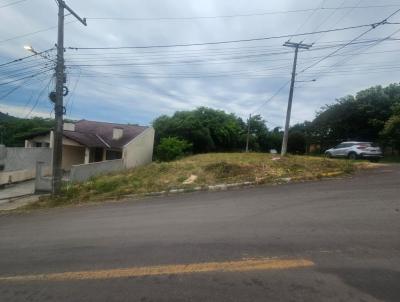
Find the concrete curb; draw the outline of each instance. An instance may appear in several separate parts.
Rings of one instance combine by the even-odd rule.
[[[204,186],[200,186],[192,188],[185,188],[173,189],[162,191],[156,192],[152,192],[140,194],[133,194],[121,196],[121,199],[133,198],[146,197],[150,197],[163,196],[179,194],[183,193],[187,193],[203,191],[224,191],[229,189],[247,187],[253,186],[259,184],[256,182],[242,182],[240,183],[235,183],[221,184]]]
[[[209,191],[211,192],[216,191],[225,191],[230,189],[250,187],[263,184],[263,181],[248,181],[246,182],[232,183],[203,186],[200,186],[192,188],[179,188],[156,192],[151,192],[139,194],[130,194],[121,196],[118,200],[122,200],[131,198],[135,198],[152,197],[173,195],[185,193],[197,192],[204,191],[202,192]],[[268,183],[266,184],[273,185],[278,185],[283,184],[303,182],[311,181],[314,179],[300,179],[287,177],[277,179],[273,182]],[[331,179],[336,177],[326,177],[324,178]]]

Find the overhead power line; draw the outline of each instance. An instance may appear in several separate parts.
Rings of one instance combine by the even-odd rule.
[[[38,72],[34,74],[30,75],[15,79],[11,80],[7,82],[2,82],[1,81],[0,86],[6,85],[26,79],[35,77],[47,72],[53,69],[51,68],[47,69],[46,69],[40,72]]]
[[[0,6],[0,9],[3,8],[11,6],[24,2],[29,1],[27,0],[19,0],[17,1],[16,1]]]
[[[55,29],[58,27],[56,26],[52,26],[50,27],[49,27],[35,31],[23,34],[9,38],[2,40],[0,40],[0,43],[3,43],[18,39],[33,35],[44,32]],[[74,21],[66,22],[65,25],[70,24],[76,22],[76,20],[72,20]]]
[[[337,20],[333,26],[335,26],[340,23],[354,11],[359,6],[362,1],[363,0],[359,0],[355,5],[355,6],[351,8],[341,16],[339,20]],[[324,34],[320,35],[313,43],[314,44],[320,40],[326,35]],[[327,18],[330,18],[336,11],[334,11],[334,13],[330,15],[331,16]],[[325,19],[325,20],[321,25],[325,23],[327,19]],[[345,1],[342,3],[343,4]]]
[[[305,36],[323,33],[342,31],[367,27],[374,28],[385,23],[380,22],[346,27],[317,31],[311,32],[299,33],[294,35],[292,34],[288,34],[276,36],[263,37],[257,38],[245,39],[233,40],[210,42],[181,44],[154,45],[144,46],[125,46],[103,47],[68,47],[68,49],[75,50],[95,50],[118,49],[136,49],[159,48],[184,47],[198,46],[211,45],[226,44],[246,42],[251,42],[268,40],[277,39],[287,38],[301,36]]]
[[[102,17],[88,17],[87,20],[124,21],[177,21],[211,19],[225,19],[232,18],[249,17],[271,15],[299,13],[312,12],[318,10],[334,10],[357,9],[382,8],[399,7],[400,5],[370,5],[366,6],[352,6],[330,7],[322,7],[301,9],[291,10],[271,11],[259,12],[255,13],[237,14],[226,15],[206,16],[177,17],[150,17],[146,18],[138,17],[110,17],[106,16]]]
[[[321,0],[320,4],[312,10],[311,14],[305,19],[303,23],[301,23],[299,27],[297,29],[293,36],[290,37],[289,41],[290,41],[292,37],[300,31],[312,18],[317,11],[322,8],[326,1],[327,0]]]
[[[77,58],[79,59],[74,58],[72,64],[68,64],[68,67],[123,67],[146,66],[170,66],[192,64],[202,64],[206,62],[210,64],[225,64],[226,61],[235,62],[252,62],[269,61],[265,58],[279,56],[291,53],[290,51],[281,51],[279,52],[262,52],[253,54],[241,55],[215,55],[185,56],[183,59],[182,56],[172,57],[164,55],[164,57],[127,56],[115,57],[104,57],[101,55],[97,54],[93,57]],[[326,46],[309,50],[310,51],[316,51],[323,50],[344,45],[343,43],[339,44]],[[366,41],[359,41],[348,44],[350,45],[355,45],[367,43],[369,44],[378,40],[370,40]],[[314,59],[325,58],[325,56],[316,56],[318,57],[313,57]],[[97,60],[101,63],[96,63]],[[104,61],[109,61],[105,63]]]
[[[44,92],[49,89],[49,87],[51,83],[52,79],[50,77],[50,80],[48,82],[39,93],[32,107],[28,113],[26,114],[25,118],[28,118],[29,116],[34,110],[37,106],[39,102],[39,101],[42,97]]]
[[[272,96],[265,101],[255,110],[251,113],[253,114],[257,112],[269,102],[273,100],[290,82],[290,80],[288,80],[281,86],[278,89]]]
[[[51,51],[55,49],[54,47],[49,49],[48,49],[41,52],[38,52],[28,56],[23,57],[9,61],[5,63],[0,64],[0,67],[15,63],[23,61],[29,58],[36,57],[34,56],[39,56],[46,53]]]
[[[354,42],[368,33],[378,27],[387,24],[388,20],[395,15],[400,12],[400,9],[397,9],[396,11],[392,13],[387,17],[383,20],[373,25],[367,30],[363,32],[354,38],[349,42],[343,45],[337,49],[330,53],[324,57],[305,68],[300,71],[300,73],[303,73],[323,61],[327,59],[341,50],[347,46],[351,44],[350,43]]]

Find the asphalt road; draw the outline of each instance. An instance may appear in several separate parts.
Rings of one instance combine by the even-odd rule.
[[[400,301],[400,166],[393,165],[362,173],[351,178],[208,193],[196,193],[126,202],[58,209],[0,216],[0,301],[230,301]],[[292,262],[292,267],[284,265]]]

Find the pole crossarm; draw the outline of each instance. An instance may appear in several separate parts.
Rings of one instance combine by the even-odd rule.
[[[283,46],[288,47],[303,49],[308,49],[312,47],[312,45],[310,44],[305,44],[301,42],[300,43],[296,43],[288,41],[284,43]]]

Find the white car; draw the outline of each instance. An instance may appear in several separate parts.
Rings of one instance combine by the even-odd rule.
[[[377,161],[378,160],[383,157],[382,151],[379,147],[375,146],[370,142],[364,142],[350,141],[348,142],[343,142],[337,146],[333,148],[329,149],[325,151],[325,156],[330,158],[333,157],[343,157],[355,160],[359,158],[363,158]]]

